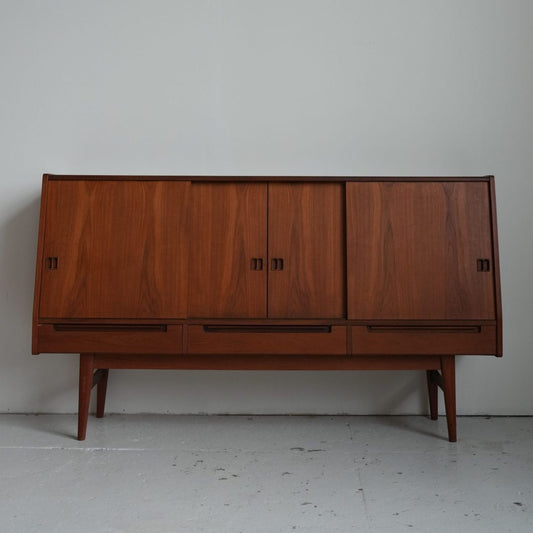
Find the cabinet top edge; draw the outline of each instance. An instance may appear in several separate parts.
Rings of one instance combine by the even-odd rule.
[[[432,181],[480,181],[487,182],[494,178],[494,175],[476,176],[286,176],[276,175],[272,176],[266,175],[153,175],[107,175],[89,174],[85,175],[79,174],[53,174],[45,173],[42,178],[50,180],[82,180],[97,181],[101,180],[128,181],[186,181],[225,182],[229,181],[236,182],[242,181],[267,182],[333,182],[376,181],[417,182]]]

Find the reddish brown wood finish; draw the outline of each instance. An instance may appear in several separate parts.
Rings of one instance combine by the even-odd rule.
[[[438,381],[437,379],[439,375],[438,371],[434,370],[427,370],[426,372],[430,410],[430,417],[433,421],[438,419]]]
[[[437,385],[443,388],[450,441],[456,440],[455,354],[502,354],[501,303],[493,178],[426,178],[312,177],[62,176],[44,175],[36,275],[32,344],[34,352],[81,352],[78,439],[85,439],[91,387],[97,385],[97,416],[103,416],[109,368],[215,369],[228,370],[426,370],[431,418],[438,417]],[[282,259],[278,270],[271,270],[271,259]]]
[[[61,175],[46,173],[45,177],[50,180],[71,181],[71,180],[106,181],[182,181],[205,182],[232,182],[236,183],[243,182],[267,183],[274,182],[359,182],[484,182],[488,182],[493,176],[489,175],[483,176],[467,176],[463,177],[451,176],[327,176],[319,176],[313,175],[309,176],[253,175],[148,175]]]
[[[414,325],[378,326],[352,326],[352,354],[412,354],[447,354],[452,353],[456,355],[481,354],[494,354],[496,339],[496,326],[476,326],[470,325],[458,326],[442,325],[427,326]]]
[[[494,292],[497,326],[497,335],[496,350],[495,354],[500,357],[503,355],[503,338],[501,288],[498,239],[497,222],[496,200],[494,176],[489,176],[490,182],[489,180],[491,212],[492,236],[493,262],[494,266],[493,272],[494,274]]]
[[[167,353],[176,354],[182,352],[182,325],[139,325],[85,324],[39,324],[38,329],[38,351],[43,352],[55,352],[70,353],[93,352],[128,353]]]
[[[455,372],[455,356],[447,356],[441,358],[442,386],[444,394],[444,398],[446,411],[448,430],[449,438],[450,442],[456,442],[457,438],[456,421],[456,395]]]
[[[262,183],[194,183],[191,188],[191,237],[190,262],[189,317],[265,318],[267,311],[266,277],[267,257],[267,185]],[[262,260],[263,270],[253,270],[253,259]]]
[[[38,347],[39,339],[38,327],[40,319],[39,309],[41,300],[42,272],[44,261],[44,246],[46,223],[48,180],[48,176],[43,174],[40,210],[37,251],[35,280],[33,309],[32,332],[32,354],[38,354],[40,351]]]
[[[189,184],[185,182],[129,182],[127,188],[117,181],[102,182],[83,181],[50,181],[47,188],[46,230],[44,245],[40,307],[40,316],[54,318],[158,318],[186,316],[187,261],[188,238],[186,228]],[[57,269],[47,269],[47,257],[57,258]]]
[[[288,330],[284,331],[274,326],[260,326],[252,327],[248,326],[232,329],[216,329],[210,332],[205,326],[197,325],[187,326],[187,352],[191,354],[304,354],[346,355],[346,328],[342,326],[332,326],[329,332],[322,331],[323,326],[288,326]],[[296,332],[290,330],[296,328]]]
[[[268,277],[268,318],[340,318],[345,316],[345,300],[346,296],[345,281],[345,240],[344,183],[269,183],[268,235],[270,266]],[[272,270],[272,261],[277,258],[282,259],[282,269]]]
[[[94,359],[93,354],[81,354],[79,362],[79,392],[78,415],[78,440],[85,440],[86,436],[87,420],[88,420],[91,390],[93,385],[93,379]]]
[[[97,387],[97,406],[96,417],[101,419],[104,415],[106,394],[109,373],[109,369],[102,369],[97,372],[101,372],[100,377],[96,385]]]
[[[489,272],[478,272],[477,259],[493,259],[488,183],[395,183],[376,182],[372,183],[347,183],[348,319],[495,319],[493,264]]]
[[[430,416],[432,420],[438,420],[438,387],[441,388],[444,394],[445,406],[447,418],[448,434],[450,442],[456,442],[457,438],[456,419],[456,401],[455,378],[455,356],[442,356],[440,363],[440,373],[436,370],[427,370],[427,379],[430,410]]]
[[[341,371],[350,370],[418,370],[433,369],[437,370],[441,368],[441,361],[439,356],[385,356],[381,357],[369,356],[354,357],[343,355],[330,355],[326,357],[322,354],[308,355],[292,355],[288,357],[284,354],[256,354],[252,356],[245,354],[221,353],[217,354],[195,355],[152,355],[148,357],[141,354],[95,354],[95,367],[101,368],[126,369],[185,369],[208,370],[337,370]]]
[[[206,369],[232,370],[409,370],[432,369],[427,371],[430,396],[431,418],[437,420],[437,382],[444,391],[450,442],[456,442],[455,379],[454,357],[420,356],[383,356],[378,358],[370,356],[361,356],[356,358],[339,355],[330,355],[326,358],[322,355],[293,355],[289,358],[284,354],[257,354],[252,357],[242,354],[224,355],[183,355],[179,356],[163,355],[148,356],[131,354],[81,354],[80,359],[80,397],[78,423],[78,440],[84,440],[86,435],[91,389],[94,384],[98,386],[97,397],[97,417],[103,417],[108,373],[110,368],[123,369]],[[95,368],[102,369],[93,374]],[[442,375],[437,371],[441,369]]]

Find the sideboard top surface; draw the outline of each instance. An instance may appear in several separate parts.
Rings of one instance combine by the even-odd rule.
[[[185,181],[244,181],[273,182],[277,181],[286,182],[310,182],[317,181],[340,182],[363,181],[394,181],[407,182],[442,181],[446,182],[461,181],[478,181],[487,182],[492,179],[493,175],[477,176],[466,176],[462,177],[456,176],[400,176],[396,177],[390,176],[315,176],[249,175],[126,175],[100,175],[96,174],[80,175],[66,175],[45,173],[42,177],[51,180],[104,180],[133,181],[137,180],[148,181],[152,180]]]

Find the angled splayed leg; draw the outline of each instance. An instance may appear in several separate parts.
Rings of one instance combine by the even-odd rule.
[[[427,377],[428,395],[429,399],[430,413],[430,417],[433,421],[438,419],[438,385],[440,376],[438,370],[426,370]]]
[[[78,440],[85,440],[89,410],[91,390],[93,385],[93,370],[94,358],[93,354],[80,354],[79,371],[79,393],[78,416]]]
[[[438,386],[442,389],[444,396],[448,430],[449,442],[456,442],[457,438],[456,421],[456,397],[455,374],[455,356],[442,356],[440,361],[441,363],[441,372],[434,370],[427,370],[427,380],[431,419],[435,421],[438,417]]]
[[[85,440],[86,434],[89,411],[91,391],[94,386],[97,385],[97,409],[96,416],[100,418],[104,416],[104,410],[109,369],[99,369],[94,372],[95,368],[95,359],[93,354],[80,354],[79,377],[79,395],[78,418],[78,440]]]
[[[97,404],[96,417],[101,419],[104,415],[105,403],[107,387],[109,371],[109,369],[100,369],[95,373],[93,378],[93,382],[96,382],[97,388]]]
[[[456,442],[457,438],[456,423],[456,395],[455,372],[455,356],[443,356],[441,359],[442,385],[446,410],[449,439],[450,442]]]

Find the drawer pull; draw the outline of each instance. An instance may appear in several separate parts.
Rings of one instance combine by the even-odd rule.
[[[367,326],[368,332],[373,333],[395,332],[399,333],[403,332],[407,333],[412,332],[443,333],[481,333],[481,326],[420,326],[414,325],[412,326]]]
[[[203,325],[203,331],[207,333],[331,333],[331,326],[313,325],[315,326],[301,326],[279,325],[225,325]]]
[[[145,325],[127,324],[54,324],[54,330],[60,332],[120,332],[124,331],[135,332],[167,332],[167,325],[153,325],[149,324]]]

